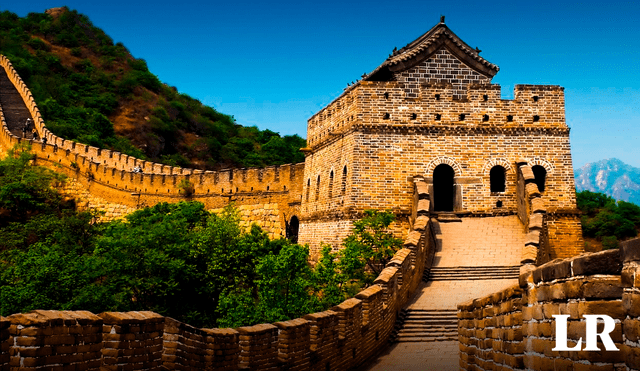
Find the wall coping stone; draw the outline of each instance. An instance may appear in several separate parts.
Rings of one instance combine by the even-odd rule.
[[[386,267],[375,280],[374,283],[381,283],[388,284],[391,279],[393,279],[399,268],[395,267]]]
[[[270,332],[277,330],[277,327],[272,324],[268,324],[265,323],[261,324],[256,324],[258,325],[240,327],[236,329],[240,334],[262,334]]]
[[[640,238],[636,238],[634,239],[622,242],[620,251],[624,262],[640,261]]]
[[[382,286],[381,288],[379,285],[373,285],[368,287],[360,292],[355,296],[357,299],[364,300],[379,294],[383,292]]]
[[[306,326],[304,325],[308,326],[312,323],[311,322],[302,318],[298,318],[290,320],[278,322],[274,323],[275,326],[282,330],[295,328],[297,327]]]
[[[355,308],[360,305],[361,305],[362,301],[362,300],[355,298],[350,298],[335,306],[331,308],[334,312],[343,312],[351,310]]]

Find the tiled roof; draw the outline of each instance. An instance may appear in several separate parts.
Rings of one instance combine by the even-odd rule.
[[[463,41],[454,33],[442,21],[415,40],[399,50],[395,50],[386,60],[366,77],[365,81],[383,69],[396,69],[405,64],[413,65],[413,62],[420,61],[427,58],[442,45],[446,44],[449,48],[453,48],[457,49],[467,62],[474,61],[478,65],[483,66],[484,74],[495,75],[500,68],[479,56],[479,50],[472,48]],[[429,48],[434,49],[434,47],[439,47],[429,53]]]

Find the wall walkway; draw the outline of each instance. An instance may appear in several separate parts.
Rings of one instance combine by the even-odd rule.
[[[448,277],[439,273],[437,281],[425,274],[426,280],[422,282],[415,296],[404,309],[403,322],[397,324],[398,328],[396,341],[373,361],[367,370],[378,371],[394,369],[415,370],[457,370],[459,357],[456,313],[458,304],[511,286],[518,282],[518,268],[515,274],[503,275],[495,272],[505,265],[519,266],[526,235],[517,215],[480,218],[462,218],[458,221],[440,222],[432,217],[432,225],[437,242],[431,271],[449,267]],[[476,268],[471,275],[461,278],[456,272],[468,270],[466,268]],[[490,267],[493,269],[479,271],[477,267]]]

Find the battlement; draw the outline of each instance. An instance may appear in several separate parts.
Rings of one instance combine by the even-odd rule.
[[[32,151],[36,156],[36,163],[47,166],[81,181],[91,194],[113,203],[133,208],[153,205],[159,202],[174,202],[185,199],[202,201],[208,209],[218,209],[232,202],[238,206],[278,204],[276,212],[268,221],[254,220],[267,230],[273,237],[282,235],[288,219],[297,213],[297,207],[301,200],[304,169],[304,163],[256,168],[229,169],[218,171],[207,171],[177,167],[143,160],[119,152],[98,148],[58,137],[47,129],[31,93],[6,57],[0,55],[0,63],[21,96],[32,117],[39,135],[46,139],[46,143],[28,140],[32,145]],[[0,109],[0,145],[5,151],[26,140],[11,133]],[[139,167],[143,172],[134,172],[134,167]]]
[[[308,124],[308,145],[313,148],[323,145],[335,137],[356,129],[363,125],[377,125],[381,126],[396,125],[436,128],[448,126],[465,128],[528,129],[566,129],[564,105],[564,88],[553,85],[516,85],[514,89],[514,99],[501,99],[501,85],[493,84],[471,84],[467,86],[466,96],[460,97],[452,84],[436,82],[423,83],[418,86],[418,97],[412,97],[408,92],[407,83],[392,81],[360,81],[342,95],[309,119]]]

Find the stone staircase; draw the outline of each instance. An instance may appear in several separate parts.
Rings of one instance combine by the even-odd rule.
[[[2,109],[8,129],[15,135],[22,138],[22,129],[27,118],[32,118],[29,110],[25,104],[19,92],[11,82],[3,68],[0,68],[0,105]],[[26,134],[26,138],[31,140],[32,136],[30,129]]]
[[[432,310],[411,309],[407,310],[403,310],[397,322],[391,337],[391,341],[396,342],[420,342],[449,341],[458,339],[457,314],[457,310]]]
[[[487,294],[518,282],[520,253],[526,237],[522,226],[516,216],[510,216],[479,218],[461,218],[453,214],[441,213],[432,219],[434,236],[436,246],[434,254],[428,261],[423,277],[423,285],[412,304],[402,310],[396,322],[390,342],[446,342],[457,341],[457,303]]]
[[[461,267],[434,267],[429,270],[425,270],[423,277],[424,282],[425,281],[458,280],[476,280],[499,279],[517,279],[519,275],[519,266],[465,266]]]

